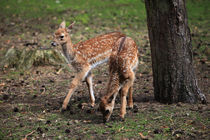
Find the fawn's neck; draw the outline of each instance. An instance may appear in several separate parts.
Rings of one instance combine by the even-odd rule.
[[[69,63],[74,60],[75,55],[74,51],[73,44],[70,37],[69,36],[67,43],[63,44],[62,47],[63,52]]]
[[[119,82],[119,76],[117,72],[112,73],[111,71],[110,73],[110,77],[108,85],[107,91],[104,97],[104,101],[105,99],[108,103],[108,99],[109,101],[112,96],[112,101],[114,96],[114,101],[115,99],[119,90],[121,86]]]

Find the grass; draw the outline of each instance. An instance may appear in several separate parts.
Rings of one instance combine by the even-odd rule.
[[[3,137],[4,133],[6,137],[9,133],[8,132],[12,133],[12,138],[19,138],[35,130],[37,131],[32,136],[41,137],[64,137],[62,138],[71,136],[71,138],[75,139],[79,137],[88,138],[93,137],[95,133],[98,136],[102,136],[109,137],[114,139],[129,138],[140,138],[139,132],[140,134],[141,132],[144,136],[151,137],[154,139],[170,139],[173,137],[173,133],[178,133],[177,138],[185,135],[186,136],[194,132],[192,128],[196,128],[196,124],[190,123],[194,121],[199,122],[202,120],[205,122],[202,122],[205,127],[209,122],[205,121],[197,113],[193,111],[189,111],[190,115],[186,115],[182,108],[174,108],[174,106],[162,106],[163,111],[157,109],[156,115],[152,112],[149,113],[148,110],[139,112],[140,113],[135,114],[129,115],[124,122],[115,121],[111,121],[104,125],[102,124],[95,124],[94,122],[88,123],[84,123],[84,120],[89,119],[97,116],[94,114],[89,114],[89,116],[85,116],[81,114],[70,115],[66,114],[64,116],[58,113],[53,113],[33,112],[32,115],[28,112],[23,115],[22,113],[13,113],[11,119],[9,119],[5,125],[5,129],[10,131],[0,133]],[[182,119],[176,117],[177,111],[183,111],[183,114],[179,114]],[[11,120],[18,117],[18,122],[14,127],[14,123]],[[79,118],[78,122],[74,121],[73,117],[74,118]],[[68,134],[66,131],[68,128],[70,131]],[[202,132],[202,128],[197,130]],[[84,111],[80,113],[85,113]]]
[[[190,0],[192,1],[187,1],[187,10],[189,22],[190,25],[196,25],[200,27],[204,25],[209,26],[208,23],[209,25],[210,15],[210,8],[209,10],[210,1],[206,0]]]
[[[194,111],[191,110],[191,105],[184,105],[182,108],[175,105],[160,105],[156,107],[157,104],[151,104],[145,108],[141,107],[144,103],[139,104],[140,109],[138,113],[134,113],[129,110],[125,122],[119,122],[117,118],[119,113],[118,109],[114,110],[113,119],[105,125],[100,122],[101,117],[97,111],[92,114],[87,114],[87,109],[78,109],[78,104],[82,103],[82,100],[71,105],[72,109],[76,112],[73,115],[68,112],[63,114],[45,105],[45,96],[56,98],[61,90],[65,89],[61,92],[66,93],[71,78],[62,80],[46,86],[46,92],[41,96],[39,89],[43,84],[43,80],[39,80],[34,76],[27,87],[28,98],[22,97],[26,100],[35,102],[39,105],[27,104],[22,104],[22,98],[20,103],[15,99],[7,109],[3,111],[0,126],[0,139],[20,139],[30,132],[35,131],[29,138],[35,138],[39,139],[50,138],[65,139],[69,138],[74,139],[80,138],[89,139],[93,139],[98,137],[103,138],[109,137],[113,139],[131,138],[140,139],[140,133],[153,139],[174,139],[185,138],[189,136],[202,136],[210,124],[209,118],[205,117],[198,110]],[[81,39],[77,36],[85,36],[82,38],[86,39],[102,32],[117,30],[121,30],[138,41],[138,43],[144,50],[148,40],[147,35],[145,7],[143,1],[139,0],[46,0],[38,1],[36,0],[2,0],[0,3],[1,12],[0,17],[3,21],[0,25],[1,30],[5,25],[8,30],[8,35],[1,40],[14,39],[16,36],[26,40],[33,38],[30,33],[40,31],[41,36],[39,40],[44,44],[47,37],[46,36],[52,33],[60,22],[65,19],[69,25],[71,21],[76,21],[76,28],[73,32],[73,39],[77,40]],[[210,37],[208,32],[210,16],[209,6],[210,4],[209,0],[187,0],[187,7],[190,27],[193,34],[193,48],[197,50],[200,58],[206,58],[206,51]],[[0,79],[7,79],[15,83],[20,83],[20,78],[23,74],[26,82],[28,81],[30,72],[20,72],[13,70],[9,74],[1,75]],[[140,64],[138,73],[142,73],[147,72],[151,69],[148,64]],[[150,56],[150,50],[146,49],[141,59],[147,62]],[[96,91],[105,89],[103,84],[98,84],[95,88]],[[13,112],[14,103],[21,111],[17,112]],[[101,71],[94,71],[94,74],[98,76],[106,70]],[[16,94],[17,98],[24,93],[18,90]],[[7,105],[5,100],[1,100],[0,105]],[[13,91],[9,89],[9,94],[14,95]],[[39,96],[32,100],[33,95]],[[58,100],[54,101],[51,101],[58,104]],[[143,92],[139,88],[138,93]],[[4,54],[1,50],[0,55]]]
[[[87,25],[90,23],[94,23],[96,18],[99,20],[111,20],[110,24],[114,22],[114,23],[119,24],[124,20],[124,24],[130,24],[136,22],[145,23],[146,18],[144,5],[141,1],[137,0],[119,0],[113,1],[107,0],[109,1],[87,0],[79,0],[75,1],[71,0],[61,0],[63,1],[55,0],[49,0],[38,2],[35,0],[10,0],[8,1],[2,1],[0,7],[5,16],[14,16],[12,17],[18,16],[23,19],[44,18],[49,17],[56,16],[56,22],[59,23],[64,19],[68,21],[73,21],[75,20],[82,23]],[[132,16],[134,18],[129,18]]]
[[[6,1],[1,1],[0,7],[1,9],[0,17],[4,18],[4,23],[9,24],[15,24],[9,28],[13,31],[8,34],[14,35],[18,35],[22,39],[28,38],[25,32],[35,32],[39,31],[45,34],[51,34],[62,20],[66,20],[68,26],[71,22],[76,21],[77,28],[74,32],[73,40],[77,37],[83,35],[84,40],[94,36],[102,32],[107,32],[115,30],[120,30],[124,32],[129,36],[137,40],[137,44],[142,47],[142,43],[143,45],[145,40],[143,37],[147,35],[146,20],[146,14],[144,2],[140,0],[114,0],[116,1],[108,0],[76,0],[78,1],[70,0],[44,0],[37,2],[37,0],[10,0]],[[210,4],[210,0],[188,0],[187,5],[188,19],[191,31],[195,36],[192,42],[194,51],[198,50],[199,54],[199,58],[206,58],[209,54],[208,44],[210,36],[206,29],[210,28],[209,27],[210,15],[210,11],[208,7]],[[50,43],[45,35],[39,41],[44,47]],[[18,27],[23,26],[21,29]],[[198,37],[197,34],[201,34]],[[198,43],[201,46],[197,46]],[[54,28],[49,28],[52,26]],[[78,31],[78,26],[80,28]]]
[[[79,108],[79,104],[83,103],[88,101],[88,97],[84,97],[89,93],[85,93],[79,96],[75,93],[73,99],[70,103],[70,109],[62,115],[59,110],[59,101],[63,101],[55,98],[62,96],[59,92],[69,89],[67,88],[68,83],[58,83],[50,84],[46,81],[46,77],[43,76],[39,78],[39,82],[33,84],[34,78],[33,72],[28,72],[33,75],[26,74],[22,77],[12,76],[14,80],[9,87],[14,90],[14,84],[20,83],[21,79],[25,79],[25,83],[29,83],[31,88],[31,91],[24,90],[25,87],[18,86],[13,93],[8,92],[9,100],[3,100],[0,95],[1,102],[0,105],[1,112],[0,129],[0,139],[20,139],[25,137],[28,133],[35,132],[27,138],[32,139],[45,139],[49,138],[56,139],[76,139],[80,138],[85,139],[115,139],[130,138],[139,139],[141,138],[140,134],[151,139],[177,139],[204,138],[207,134],[207,129],[210,124],[209,118],[202,113],[209,113],[204,111],[203,112],[204,105],[192,105],[184,104],[178,105],[174,104],[170,105],[165,105],[153,102],[135,102],[138,108],[138,112],[135,113],[133,110],[127,110],[127,114],[124,122],[119,121],[119,103],[116,103],[116,108],[113,113],[112,118],[108,123],[104,124],[102,122],[102,115],[97,111],[97,107],[95,108],[84,107],[83,109]],[[34,88],[39,87],[44,84],[47,88],[46,90],[53,88],[49,95],[45,93],[41,95],[33,92],[40,88]],[[16,72],[11,72],[6,74],[2,79],[6,84],[7,75],[11,74],[14,75],[20,75]],[[86,86],[85,85],[78,91],[83,92],[87,92]],[[60,89],[61,86],[64,90],[59,90],[55,95],[51,94],[57,89]],[[46,72],[47,75],[50,72],[44,68],[40,73]],[[61,72],[62,75],[71,77],[65,72]],[[17,112],[13,111],[15,107],[19,108]],[[57,77],[50,77],[53,78],[59,78],[61,75],[57,75]],[[136,91],[135,96],[139,96],[137,92]],[[36,99],[32,96],[36,94]],[[18,88],[23,89],[20,92]],[[25,95],[26,91],[30,93]],[[95,76],[99,77],[100,73]],[[61,77],[58,81],[63,80]],[[36,69],[35,72],[41,69]],[[52,69],[49,70],[53,73]]]
[[[133,23],[138,25],[138,22],[145,24],[146,19],[146,15],[144,3],[140,0],[117,0],[113,1],[109,0],[104,1],[94,0],[79,0],[75,1],[71,0],[46,0],[37,2],[37,0],[8,0],[6,1],[2,1],[0,6],[2,15],[9,17],[8,20],[14,18],[19,15],[23,19],[45,18],[49,16],[57,16],[56,20],[59,24],[63,19],[70,21],[76,20],[84,24],[93,23],[95,18],[98,18],[102,20],[108,20],[115,23],[123,23],[126,28],[128,25],[133,26]],[[192,0],[187,2],[187,7],[189,19],[190,24],[195,24],[200,25],[204,24],[209,21],[210,15],[210,11],[208,7],[210,3],[208,0]],[[73,11],[77,11],[76,13]]]

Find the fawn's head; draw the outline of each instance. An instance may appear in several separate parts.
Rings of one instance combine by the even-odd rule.
[[[53,42],[52,40],[51,45],[55,47],[55,46],[62,45],[67,43],[68,39],[70,39],[70,37],[69,33],[71,29],[72,29],[75,22],[74,22],[69,26],[66,28],[66,24],[64,20],[59,26],[59,27],[55,32],[53,35]]]
[[[108,100],[104,98],[102,98],[100,104],[99,105],[99,109],[103,116],[103,120],[105,124],[108,120],[109,120],[114,108],[114,102],[112,99],[111,102],[108,102]]]

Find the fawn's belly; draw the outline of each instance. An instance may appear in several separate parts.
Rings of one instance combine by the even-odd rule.
[[[89,60],[90,66],[91,64],[91,69],[92,69],[98,66],[99,65],[100,65],[108,61],[111,53],[111,50],[107,50],[109,51],[105,51],[104,53],[97,55],[97,56],[90,59]]]
[[[98,61],[94,61],[94,59],[91,64],[91,69],[92,69],[98,66],[99,65],[100,65],[108,61],[109,59],[110,58],[106,58]]]

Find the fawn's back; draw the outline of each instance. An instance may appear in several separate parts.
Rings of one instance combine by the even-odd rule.
[[[122,37],[124,38],[120,38],[116,43],[115,48],[114,46],[110,57],[110,73],[114,73],[117,72],[117,73],[122,75],[126,78],[128,76],[126,76],[129,71],[135,69],[138,63],[138,50],[137,46],[135,42],[132,38],[128,37]]]
[[[109,33],[102,35],[98,36],[89,40],[88,40],[78,43],[72,46],[74,47],[76,54],[75,61],[82,63],[87,63],[93,68],[102,63],[106,62],[109,58],[111,54],[112,50],[113,47],[116,41],[121,37],[125,36],[125,35],[119,32],[111,32],[113,33]]]

